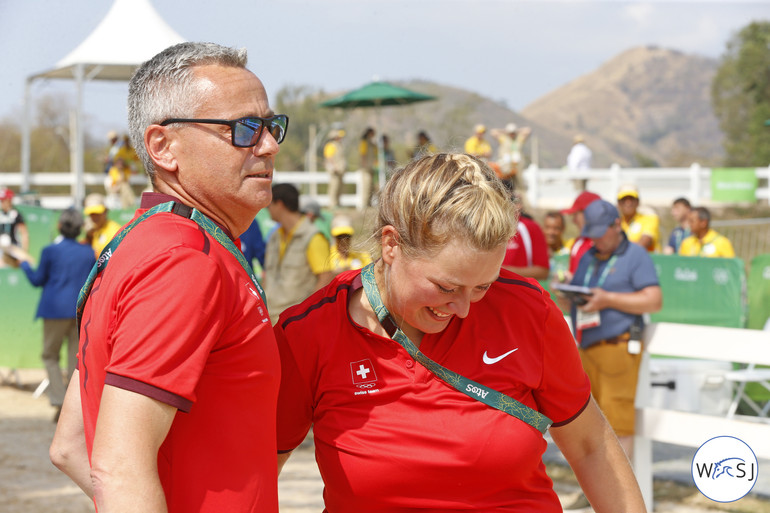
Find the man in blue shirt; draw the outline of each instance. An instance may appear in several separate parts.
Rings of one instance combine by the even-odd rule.
[[[628,455],[632,456],[634,425],[634,403],[641,353],[641,331],[643,327],[642,315],[660,310],[662,303],[662,295],[654,265],[646,249],[629,241],[622,229],[616,206],[599,198],[588,205],[584,211],[585,223],[580,236],[591,238],[594,245],[581,259],[571,283],[591,289],[584,305],[571,304],[573,330],[579,343],[582,362],[591,382],[592,393],[615,431]]]

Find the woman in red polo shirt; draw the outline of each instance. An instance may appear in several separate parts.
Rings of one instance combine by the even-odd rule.
[[[278,417],[279,466],[285,461],[313,426],[317,461],[325,483],[324,502],[329,513],[443,510],[561,512],[561,507],[541,459],[547,445],[541,433],[551,423],[550,434],[572,466],[596,511],[645,511],[643,501],[627,459],[590,395],[590,386],[562,313],[536,283],[501,268],[506,245],[515,230],[517,213],[500,181],[482,161],[466,155],[441,154],[423,157],[395,173],[381,193],[376,234],[380,259],[361,270],[347,271],[299,305],[286,309],[275,328],[282,360],[282,380]]]

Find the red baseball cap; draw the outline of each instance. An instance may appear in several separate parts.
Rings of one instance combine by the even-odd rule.
[[[12,190],[11,190],[7,188],[0,188],[0,199],[3,200],[8,199],[12,199],[14,195]]]
[[[588,191],[584,191],[579,194],[576,198],[571,208],[560,211],[564,214],[572,214],[576,212],[585,210],[585,208],[595,200],[602,199],[599,195]]]

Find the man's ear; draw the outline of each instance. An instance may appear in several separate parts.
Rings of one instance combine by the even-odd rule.
[[[381,250],[382,258],[384,263],[390,265],[393,261],[396,255],[400,250],[399,243],[400,245],[398,233],[392,225],[387,225],[382,229],[381,236]]]
[[[149,156],[156,166],[168,172],[175,172],[178,168],[178,164],[172,148],[173,137],[169,130],[169,127],[165,127],[155,124],[146,127],[144,138],[145,146]]]

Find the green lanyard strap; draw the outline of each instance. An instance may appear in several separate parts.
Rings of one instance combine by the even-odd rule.
[[[530,425],[544,434],[552,423],[550,419],[537,411],[504,394],[462,376],[440,365],[423,354],[393,321],[387,309],[381,299],[374,275],[374,262],[361,269],[361,275],[363,287],[368,300],[382,326],[387,330],[392,339],[399,343],[413,359],[421,364],[440,379],[457,390],[472,398],[510,415]]]
[[[264,291],[258,282],[250,265],[231,239],[221,228],[198,210],[180,203],[171,201],[157,205],[149,209],[125,227],[105,246],[96,262],[79,294],[76,311],[78,330],[80,329],[81,320],[86,301],[90,293],[96,278],[104,270],[120,243],[135,226],[149,217],[158,213],[173,213],[192,220],[202,228],[236,258],[253,282],[264,304],[266,304]]]

